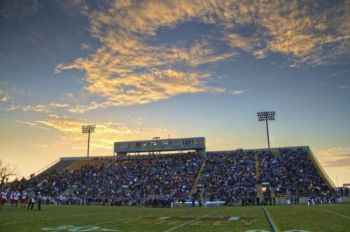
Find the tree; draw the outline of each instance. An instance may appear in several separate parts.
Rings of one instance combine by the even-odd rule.
[[[5,164],[1,159],[0,161],[0,185],[3,185],[9,177],[14,176],[17,174],[16,169],[8,164]]]

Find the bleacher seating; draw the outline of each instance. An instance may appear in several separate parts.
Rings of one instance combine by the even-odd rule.
[[[147,204],[168,205],[172,200],[185,201],[190,200],[192,196],[198,199],[229,201],[234,198],[246,197],[253,199],[261,192],[260,185],[268,183],[274,194],[285,195],[298,195],[322,194],[330,190],[330,187],[321,176],[305,149],[291,149],[285,148],[273,153],[267,150],[241,150],[221,152],[207,152],[206,157],[194,153],[163,155],[155,155],[135,157],[127,157],[122,159],[106,158],[100,158],[87,161],[76,161],[76,163],[64,163],[64,168],[57,169],[51,169],[34,178],[14,183],[21,189],[29,188],[34,189],[41,189],[43,193],[61,200],[80,203],[89,201],[107,204]],[[193,186],[201,185],[201,192]],[[191,189],[196,190],[196,194],[190,194]]]
[[[297,150],[281,149],[280,155],[276,156],[270,152],[263,152],[258,156],[260,157],[259,162],[260,172],[259,179],[260,183],[267,182],[272,186],[274,192],[278,194],[308,195],[313,194],[319,194],[323,191],[327,191],[329,187],[323,179],[322,179],[312,161],[308,155],[307,151],[301,149]]]
[[[201,176],[200,182],[204,187],[204,196],[212,200],[224,200],[237,196],[256,196],[255,161],[254,154],[250,152],[236,151],[231,152],[208,152],[207,155],[206,165]]]

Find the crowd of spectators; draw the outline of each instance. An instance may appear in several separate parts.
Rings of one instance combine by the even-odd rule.
[[[200,155],[195,153],[159,156],[148,156],[144,158],[116,160],[109,159],[109,162],[96,162],[100,164],[98,166],[94,161],[74,169],[70,169],[59,172],[53,171],[28,180],[23,180],[12,183],[16,188],[23,189],[33,188],[38,189],[42,189],[43,194],[55,197],[56,201],[61,204],[87,204],[92,203],[103,205],[138,205],[142,204],[150,206],[154,205],[161,207],[169,206],[173,199],[178,198],[188,198],[191,189],[194,184],[194,178],[197,172],[202,159]]]
[[[267,151],[245,151],[241,150],[221,152],[207,152],[206,157],[196,153],[153,155],[120,159],[102,158],[60,171],[50,171],[33,178],[16,181],[11,184],[13,189],[41,191],[44,196],[49,196],[56,202],[60,204],[93,204],[119,206],[132,206],[145,205],[151,207],[170,207],[173,202],[185,202],[194,198],[201,202],[205,199],[211,201],[242,202],[243,205],[261,204],[273,204],[282,196],[287,196],[291,203],[297,203],[300,196],[317,196],[321,202],[328,202],[332,195],[330,187],[325,183],[309,156],[307,151],[300,149],[280,149],[277,155]],[[268,190],[259,198],[257,189],[258,185],[266,185]],[[194,185],[198,174],[197,190],[191,196],[190,192]],[[341,196],[349,196],[349,189],[341,189]],[[204,166],[201,170],[202,162],[206,162]]]
[[[254,153],[250,152],[245,152],[241,150],[229,152],[208,152],[207,155],[206,164],[200,178],[200,183],[203,187],[203,192],[204,198],[208,198],[211,200],[221,200],[225,201],[229,198],[243,196],[255,196],[257,191],[256,188],[256,175]]]
[[[272,191],[276,194],[284,194],[297,196],[302,195],[304,196],[314,194],[320,195],[329,190],[328,186],[319,174],[312,160],[310,159],[306,150],[300,149],[295,150],[289,149],[281,149],[277,155],[267,151],[259,153],[259,183],[267,183],[272,187]]]

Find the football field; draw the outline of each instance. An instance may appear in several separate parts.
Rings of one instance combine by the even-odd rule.
[[[199,208],[177,208],[171,209],[115,207],[87,206],[44,206],[42,211],[30,211],[23,208],[18,208],[14,210],[7,208],[0,209],[0,232],[32,232],[47,231],[58,232],[107,231],[162,231],[166,232],[175,231],[233,231],[254,232],[277,231],[284,232],[311,231],[315,232],[342,231],[350,231],[350,204],[340,204],[338,205],[322,205],[308,206],[304,205],[284,206],[268,206],[264,207],[260,206],[241,207]]]

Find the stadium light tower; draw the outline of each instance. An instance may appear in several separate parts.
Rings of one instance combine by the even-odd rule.
[[[97,126],[93,125],[83,125],[82,128],[82,133],[85,134],[87,133],[88,135],[88,142],[87,153],[87,157],[89,157],[90,143],[90,134],[95,132],[95,127]]]
[[[266,123],[267,137],[268,145],[269,150],[270,148],[270,143],[269,134],[268,121],[272,121],[275,120],[275,111],[268,111],[264,112],[257,112],[258,120],[259,121],[265,121]]]

